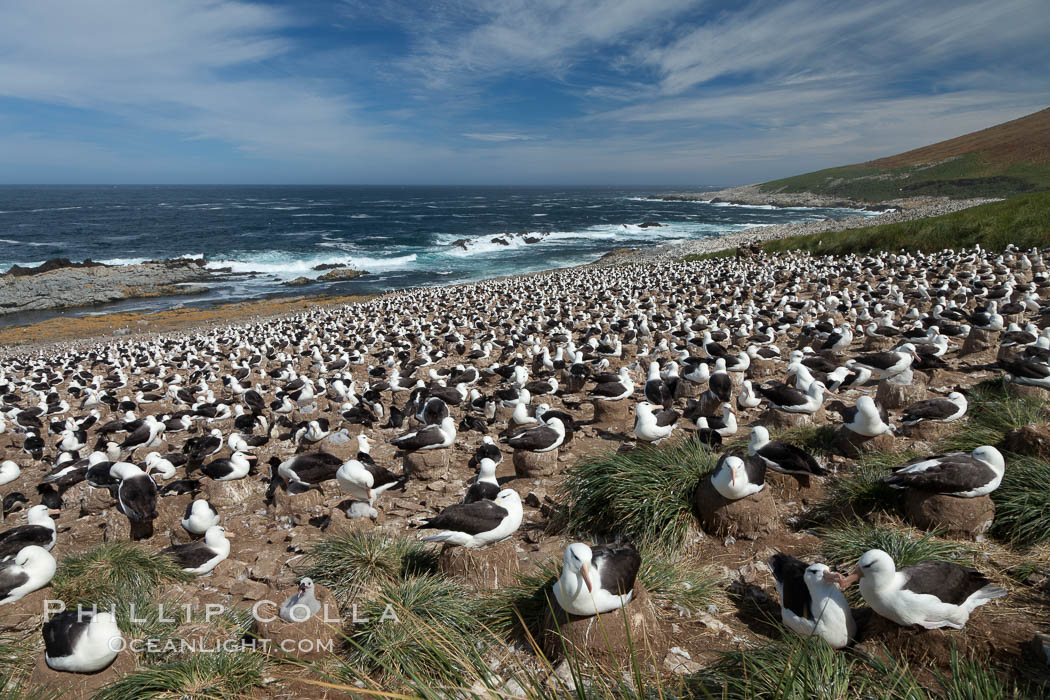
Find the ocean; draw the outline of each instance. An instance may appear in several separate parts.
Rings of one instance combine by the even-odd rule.
[[[303,294],[365,294],[417,286],[442,285],[592,262],[616,248],[649,246],[720,235],[752,227],[869,214],[850,209],[788,208],[650,200],[646,196],[677,191],[701,191],[695,187],[547,187],[217,186],[0,186],[0,273],[14,264],[31,265],[56,257],[116,264],[188,256],[203,258],[207,266],[254,274],[221,282],[202,296],[133,300],[77,313],[150,309]],[[291,288],[281,283],[302,276],[317,277],[317,265],[343,263],[370,273],[356,280]]]

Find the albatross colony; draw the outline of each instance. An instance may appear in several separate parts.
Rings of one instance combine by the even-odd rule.
[[[168,552],[197,577],[184,587],[191,596],[202,590],[237,605],[294,592],[300,555],[308,541],[348,523],[471,553],[493,548],[525,569],[574,548],[597,552],[627,544],[613,531],[583,543],[544,532],[564,471],[577,458],[610,449],[661,449],[646,443],[699,436],[719,456],[721,439],[753,437],[751,447],[728,459],[726,498],[748,497],[759,470],[786,472],[769,489],[801,474],[812,489],[852,468],[849,456],[827,461],[773,440],[785,426],[824,422],[861,440],[888,438],[928,458],[887,477],[889,485],[921,487],[937,475],[936,494],[982,495],[994,490],[1012,465],[936,456],[922,429],[965,418],[967,389],[982,379],[999,378],[1032,392],[1050,385],[1049,281],[1038,251],[975,249],[933,254],[820,257],[801,255],[574,269],[460,286],[405,291],[338,308],[315,308],[293,316],[169,335],[91,342],[6,356],[0,365],[0,442],[11,479],[3,485],[5,556],[17,561],[23,547],[47,548],[56,561],[105,541],[134,539],[150,550]],[[816,587],[840,578],[800,562],[791,573],[759,580],[769,591],[780,589],[797,631],[814,628],[813,600],[844,600]],[[813,561],[813,536],[799,534],[799,551],[784,551],[785,561]],[[879,431],[857,431],[856,415],[887,416]],[[779,518],[798,514],[798,498],[780,498]],[[741,567],[766,558],[738,549],[729,550]],[[847,422],[823,408],[830,395],[843,404]],[[515,478],[518,467],[539,464],[549,471]],[[874,406],[884,393],[898,398],[894,407]],[[55,662],[56,674],[77,669]],[[895,564],[881,562],[890,581]]]

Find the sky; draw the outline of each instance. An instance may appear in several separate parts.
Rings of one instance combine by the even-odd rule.
[[[890,155],[1015,118],[1050,106],[1050,11],[1046,0],[711,1],[699,0],[267,0],[0,0],[0,184],[44,183],[419,184],[743,184]]]

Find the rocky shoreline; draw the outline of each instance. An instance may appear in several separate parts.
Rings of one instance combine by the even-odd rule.
[[[135,298],[199,294],[208,290],[206,284],[233,276],[231,270],[206,270],[203,260],[182,258],[134,265],[110,266],[92,262],[74,263],[64,260],[49,261],[35,268],[19,268],[0,276],[0,316],[27,311],[41,311],[91,306]],[[924,197],[888,201],[880,205],[882,213],[875,217],[864,216],[752,228],[730,234],[643,249],[618,249],[610,252],[589,265],[600,266],[673,259],[801,235],[843,230],[943,215],[996,200],[990,199],[958,200]],[[825,207],[842,206],[860,209],[867,205],[857,202],[846,202],[808,193],[785,195],[760,192],[752,185],[713,192],[664,195],[666,199],[701,201],[717,200],[742,204],[759,205]],[[351,279],[366,273],[339,265],[316,267],[326,273],[314,279],[304,277],[284,284],[294,286]]]
[[[894,209],[907,209],[920,207],[945,198],[921,197],[902,198],[882,201],[876,203],[839,197],[833,197],[807,192],[773,192],[761,190],[759,185],[753,184],[714,191],[652,195],[648,199],[672,201],[692,201],[755,206],[845,208],[882,212]]]
[[[675,259],[690,255],[709,253],[759,242],[812,234],[860,228],[870,226],[903,222],[944,215],[990,202],[1000,201],[996,199],[956,199],[923,197],[894,200],[882,203],[890,207],[877,216],[863,216],[757,227],[719,236],[654,247],[649,249],[614,251],[592,264],[597,265],[611,265],[633,262]],[[810,195],[812,204],[781,204],[777,206],[813,206],[818,207],[844,206],[861,209],[861,205],[832,204],[819,195]],[[708,201],[712,193],[701,193],[694,195],[672,195],[677,198],[690,197],[697,201]],[[721,193],[736,192],[748,188],[734,188]],[[770,202],[752,201],[748,204],[769,204]]]
[[[207,290],[201,283],[220,279],[231,274],[228,270],[208,270],[203,267],[205,261],[185,258],[163,261],[152,261],[132,265],[110,266],[97,263],[77,263],[63,264],[61,260],[47,262],[37,268],[20,268],[0,276],[0,315],[31,311],[37,311],[90,306],[134,298],[198,294]]]

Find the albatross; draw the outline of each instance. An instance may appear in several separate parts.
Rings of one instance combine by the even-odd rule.
[[[933,422],[951,422],[959,419],[965,414],[968,406],[966,397],[959,391],[950,393],[946,398],[936,398],[919,401],[910,405],[904,409],[901,419],[902,424],[908,426],[924,421]]]
[[[960,629],[965,625],[974,609],[990,601],[1006,595],[1007,591],[993,584],[977,570],[946,562],[930,561],[906,567],[898,571],[891,556],[883,550],[874,549],[866,552],[859,559],[856,571],[851,575],[840,579],[840,586],[844,588],[859,580],[861,593],[866,603],[878,614],[902,626],[918,625],[928,630],[946,627]]]
[[[572,615],[587,616],[610,612],[626,606],[631,600],[636,579],[641,563],[641,556],[632,545],[590,547],[583,543],[572,543],[565,549],[561,576],[553,587],[554,596],[561,608]]]
[[[790,555],[778,553],[769,558],[768,564],[776,582],[776,587],[781,603],[781,619],[785,626],[803,637],[817,636],[823,639],[834,649],[846,647],[856,634],[856,625],[847,601],[837,586],[840,579],[824,564],[814,564],[810,565]]]
[[[1001,453],[994,446],[980,446],[968,454],[960,452],[915,459],[896,467],[893,474],[884,479],[891,487],[903,489],[907,488],[964,498],[974,498],[990,493],[999,487],[1005,471],[1005,462]]]
[[[791,444],[777,441],[771,441],[768,430],[763,426],[754,426],[750,434],[748,452],[758,458],[769,468],[781,473],[806,475],[825,476],[827,473],[811,455]]]
[[[519,494],[511,489],[501,490],[494,501],[484,500],[466,504],[456,504],[449,506],[436,516],[425,519],[420,529],[438,529],[443,531],[435,535],[423,538],[424,542],[438,542],[470,548],[479,548],[506,538],[516,531],[521,524],[523,516],[522,504]]]

